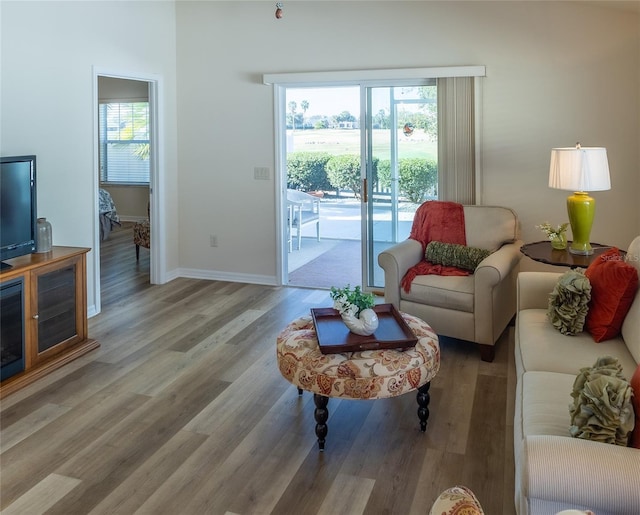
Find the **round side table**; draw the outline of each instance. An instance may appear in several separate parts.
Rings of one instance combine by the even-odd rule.
[[[565,266],[573,268],[586,268],[599,256],[611,249],[613,247],[595,243],[591,243],[593,250],[593,254],[587,255],[572,254],[568,249],[559,250],[552,247],[549,240],[544,240],[523,245],[520,250],[524,255],[535,261],[556,266]]]
[[[320,350],[313,321],[310,315],[293,320],[277,337],[276,349],[278,366],[283,377],[297,387],[300,395],[305,390],[314,393],[316,432],[320,451],[324,450],[327,432],[328,398],[359,399],[376,399],[393,397],[417,390],[418,415],[421,431],[425,431],[427,426],[430,382],[438,373],[440,364],[440,349],[437,335],[427,323],[411,315],[402,312],[402,316],[418,339],[416,346],[402,350],[384,349],[328,354],[323,354]]]

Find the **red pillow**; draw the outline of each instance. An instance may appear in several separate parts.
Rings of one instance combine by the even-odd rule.
[[[619,250],[614,247],[596,258],[588,267],[585,274],[590,281],[592,288],[588,314],[585,323],[585,327],[595,341],[599,342],[613,338],[618,335],[625,317],[634,299],[636,290],[638,286],[638,273],[634,267],[625,262]]]
[[[635,426],[631,436],[629,445],[638,449],[640,449],[640,363],[632,377],[630,382],[633,393],[632,402],[635,414]]]

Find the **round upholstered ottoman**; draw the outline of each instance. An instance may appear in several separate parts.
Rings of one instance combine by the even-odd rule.
[[[429,515],[484,515],[484,511],[475,495],[469,488],[460,485],[449,488],[440,494],[431,508]]]
[[[319,447],[323,451],[327,432],[328,402],[329,397],[348,399],[376,399],[393,397],[417,390],[418,414],[421,430],[425,432],[429,413],[428,407],[430,382],[438,372],[440,364],[440,351],[437,335],[427,323],[416,317],[402,312],[402,316],[418,339],[415,346],[403,350],[385,349],[329,354],[323,354],[320,350],[313,321],[310,315],[293,320],[277,337],[277,359],[279,369],[284,378],[298,388],[299,394],[304,390],[314,393],[316,429]]]

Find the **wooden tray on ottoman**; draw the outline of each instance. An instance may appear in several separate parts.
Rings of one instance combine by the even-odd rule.
[[[369,336],[356,335],[349,330],[342,320],[338,311],[332,308],[312,308],[311,312],[316,330],[319,347],[323,354],[383,349],[400,349],[415,346],[417,338],[396,308],[391,304],[380,304],[373,307],[379,319],[379,325],[375,332]]]

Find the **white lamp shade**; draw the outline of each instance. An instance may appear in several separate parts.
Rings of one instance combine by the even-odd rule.
[[[607,190],[611,188],[606,148],[598,147],[569,147],[567,148],[554,148],[551,152],[549,179],[549,187],[572,191],[598,191]]]

